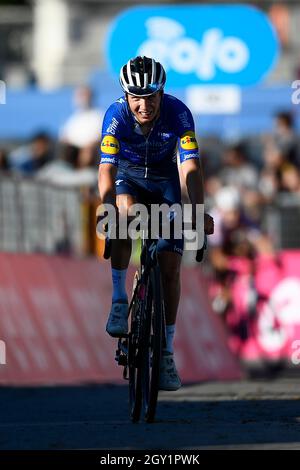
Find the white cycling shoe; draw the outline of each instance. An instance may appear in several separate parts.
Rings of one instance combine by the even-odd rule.
[[[159,389],[167,391],[174,391],[178,390],[181,386],[181,381],[178,374],[174,360],[173,353],[166,351],[162,352],[160,372]]]
[[[113,337],[122,337],[128,333],[128,303],[123,301],[124,302],[116,302],[112,303],[111,311],[110,312],[106,327],[106,330],[109,335]]]

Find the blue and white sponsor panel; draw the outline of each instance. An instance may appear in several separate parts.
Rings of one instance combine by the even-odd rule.
[[[196,5],[179,5],[164,7],[137,7],[126,10],[116,18],[111,27],[107,42],[107,59],[113,73],[118,74],[121,67],[129,58],[138,55],[144,55],[153,57],[164,65],[167,72],[168,85],[172,87],[183,87],[199,84],[234,84],[242,86],[255,84],[261,81],[272,69],[277,61],[279,53],[278,39],[271,23],[263,12],[251,6],[243,5],[226,5],[222,6]],[[128,31],[135,32],[128,36]]]

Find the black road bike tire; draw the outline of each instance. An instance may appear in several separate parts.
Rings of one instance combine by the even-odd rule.
[[[155,266],[150,272],[148,293],[147,316],[148,321],[145,333],[148,339],[143,347],[149,350],[144,352],[144,369],[143,378],[145,382],[144,388],[148,387],[146,394],[144,389],[144,409],[146,422],[150,423],[154,421],[156,410],[159,387],[160,367],[161,356],[164,334],[164,309],[163,296],[160,271],[159,267]]]
[[[164,306],[160,270],[157,265],[151,269],[146,281],[146,285],[142,285],[145,290],[143,300],[136,298],[133,303],[131,310],[131,331],[129,335],[128,348],[129,388],[130,415],[132,422],[136,422],[140,419],[142,408],[146,422],[150,423],[154,421],[158,397],[161,354],[165,334],[164,329]],[[139,273],[137,272],[134,279],[133,292],[139,277]]]
[[[137,297],[132,305],[131,314],[131,329],[128,340],[128,360],[129,382],[129,397],[130,415],[132,422],[139,422],[142,406],[142,379],[141,358],[139,340],[139,333],[138,328],[139,328],[137,316],[140,312],[141,305]],[[134,278],[133,285],[133,293],[135,290],[135,286],[139,279],[139,272],[137,271]]]

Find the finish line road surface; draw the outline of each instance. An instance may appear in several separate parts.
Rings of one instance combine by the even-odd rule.
[[[270,381],[263,380],[219,383],[207,383],[199,385],[186,386],[176,392],[160,392],[157,414],[157,421],[153,424],[140,423],[132,424],[128,417],[127,386],[100,386],[27,388],[0,388],[0,449],[7,449],[128,449],[300,449],[300,373],[298,378],[280,378]]]

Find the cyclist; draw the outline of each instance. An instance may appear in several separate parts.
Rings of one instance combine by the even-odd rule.
[[[203,204],[203,182],[197,142],[195,136],[193,119],[190,111],[179,99],[164,93],[166,76],[163,66],[152,58],[138,56],[128,61],[121,69],[120,82],[124,95],[109,107],[103,120],[101,147],[101,161],[99,167],[99,191],[102,202],[117,206],[120,216],[124,215],[132,204],[139,202],[176,204],[181,202],[181,192],[177,161],[177,147],[179,152],[182,171],[193,209],[193,218],[195,218],[196,204]],[[173,342],[176,318],[180,295],[180,268],[183,249],[183,238],[159,239],[157,250],[163,284],[166,319],[166,346],[162,356],[160,379],[160,390],[177,390],[181,385],[173,355]],[[125,285],[126,275],[131,253],[131,241],[129,237],[125,240],[112,240],[112,251],[111,256],[113,291],[111,309],[106,328],[111,336],[118,337],[128,332],[128,301]],[[205,213],[205,230],[207,234],[213,233],[213,219]]]

